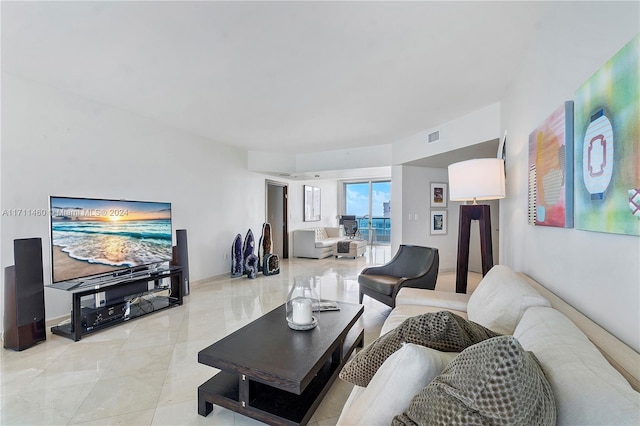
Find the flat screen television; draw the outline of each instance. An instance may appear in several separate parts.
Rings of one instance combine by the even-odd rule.
[[[58,283],[98,275],[108,274],[126,270],[136,267],[162,263],[172,259],[171,203],[63,197],[50,196],[50,235],[52,258],[52,283]]]

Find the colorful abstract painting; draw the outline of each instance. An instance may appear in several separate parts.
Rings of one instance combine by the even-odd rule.
[[[640,35],[637,35],[575,92],[575,172],[575,228],[584,230],[632,235],[640,235],[640,69],[639,65]]]
[[[573,227],[573,102],[567,101],[536,128],[529,136],[529,224],[534,225],[561,227]]]

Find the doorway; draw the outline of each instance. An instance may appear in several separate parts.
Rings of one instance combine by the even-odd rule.
[[[266,180],[266,198],[265,196],[266,222],[271,223],[271,230],[273,243],[272,252],[277,255],[281,259],[288,259],[288,185],[285,183]]]

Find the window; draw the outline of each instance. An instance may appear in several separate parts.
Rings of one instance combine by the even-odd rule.
[[[365,182],[348,182],[344,183],[344,202],[345,210],[344,214],[349,215],[355,215],[358,222],[358,226],[361,236],[372,243],[390,244],[391,228],[390,211],[391,181],[367,181]]]

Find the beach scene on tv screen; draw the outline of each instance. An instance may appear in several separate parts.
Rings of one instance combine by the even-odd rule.
[[[171,203],[120,201],[51,197],[51,230],[53,282],[57,282],[120,270],[131,267],[163,262],[172,259]]]

